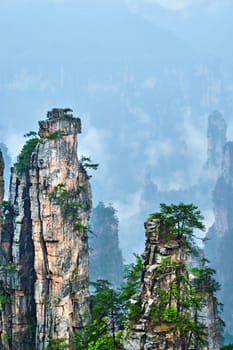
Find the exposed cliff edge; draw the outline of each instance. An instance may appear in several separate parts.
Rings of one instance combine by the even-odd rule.
[[[158,219],[159,216],[155,214],[149,218],[145,224],[146,234],[146,245],[143,257],[143,264],[142,281],[140,294],[135,297],[134,303],[139,308],[138,316],[136,322],[129,323],[129,331],[125,335],[123,346],[125,350],[165,350],[200,349],[219,350],[219,323],[217,311],[217,301],[211,288],[211,278],[208,274],[208,269],[202,266],[194,267],[191,273],[188,268],[188,264],[187,247],[184,241],[179,241],[173,232],[172,227],[167,224],[164,220]]]
[[[4,272],[1,278],[3,282],[7,299],[2,308],[8,307],[7,320],[7,328],[2,335],[2,344],[6,349],[21,350],[43,350],[56,339],[66,339],[64,343],[69,343],[72,350],[72,333],[83,328],[89,320],[88,287],[89,266],[88,257],[87,228],[91,206],[91,192],[87,174],[77,157],[77,134],[81,132],[81,122],[79,118],[74,118],[70,110],[58,109],[53,109],[47,116],[46,120],[39,122],[39,137],[33,137],[25,145],[12,172],[8,208],[5,213],[7,218],[1,244],[7,258],[6,262],[2,262]]]

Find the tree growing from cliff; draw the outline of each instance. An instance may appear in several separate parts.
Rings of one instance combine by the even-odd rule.
[[[37,136],[37,133],[33,131],[30,131],[30,132],[24,135],[24,137],[29,138],[24,145],[22,149],[17,158],[17,162],[15,164],[16,173],[19,175],[21,175],[28,170],[30,166],[31,158],[32,154],[35,149],[36,145],[42,140]]]
[[[197,229],[204,231],[205,227],[203,223],[204,218],[197,206],[190,204],[179,203],[177,206],[176,204],[166,205],[165,203],[161,203],[160,206],[161,210],[160,212],[161,218],[168,222],[170,226],[171,225],[173,233],[176,235],[177,239],[182,240],[184,237],[186,242],[190,248],[194,248],[194,238],[196,238],[195,233],[194,235],[194,230]]]
[[[119,300],[119,294],[115,291],[107,280],[98,280],[92,283],[91,284],[92,293],[90,297],[90,301],[92,321],[89,325],[87,325],[84,331],[84,336],[80,333],[76,333],[74,337],[76,345],[75,349],[80,350],[113,350],[120,349],[120,339],[122,332],[120,329],[122,324],[122,317],[121,306]]]
[[[195,205],[181,203],[177,205],[174,204],[168,205],[161,203],[161,213],[152,214],[151,219],[160,219],[160,234],[162,239],[170,240],[175,239],[179,240],[182,244],[184,252],[189,255],[195,253],[195,262],[196,266],[190,269],[191,274],[188,272],[186,264],[176,261],[171,261],[171,257],[164,257],[156,270],[158,275],[158,279],[165,275],[171,275],[169,286],[165,288],[157,287],[158,302],[153,304],[150,309],[150,316],[156,326],[162,327],[165,324],[170,325],[171,329],[177,330],[180,335],[182,349],[189,349],[190,345],[194,345],[194,349],[201,348],[205,345],[207,337],[206,329],[200,321],[198,316],[205,306],[206,298],[215,298],[214,293],[219,289],[219,285],[212,276],[216,272],[210,267],[205,265],[206,261],[200,249],[196,247],[194,229],[204,230],[203,217],[200,211]]]
[[[135,321],[138,317],[141,307],[140,300],[134,300],[137,296],[140,291],[142,274],[142,257],[135,254],[136,262],[130,265],[127,270],[125,276],[124,281],[120,289],[119,299],[123,312],[124,312],[125,320],[128,318],[130,320]]]

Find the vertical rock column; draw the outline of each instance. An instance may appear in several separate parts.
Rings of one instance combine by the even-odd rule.
[[[170,228],[163,224],[162,220],[150,218],[145,224],[146,232],[146,243],[145,250],[143,254],[143,266],[141,290],[140,296],[138,296],[137,301],[141,306],[141,311],[136,323],[131,323],[129,334],[124,345],[124,350],[141,350],[145,349],[152,350],[174,349],[179,350],[183,349],[179,333],[175,328],[173,322],[166,322],[163,317],[161,310],[163,307],[162,303],[171,305],[176,310],[183,312],[182,307],[178,304],[177,300],[171,292],[172,284],[177,283],[177,276],[182,275],[187,275],[186,266],[186,256],[185,249],[181,247],[177,241],[172,238]],[[176,288],[181,289],[181,285]]]
[[[35,254],[34,266],[36,277],[35,294],[37,329],[36,340],[36,349],[44,350],[48,341],[59,338],[66,338],[68,343],[72,343],[72,332],[82,329],[89,319],[88,296],[88,259],[87,228],[91,203],[90,187],[85,172],[79,164],[77,154],[77,133],[81,132],[81,125],[80,120],[69,116],[61,115],[57,116],[54,112],[48,114],[48,120],[40,122],[40,129],[39,134],[44,141],[38,146],[33,158],[31,174],[31,184],[30,195],[32,219],[32,231]]]
[[[28,165],[20,175],[13,170],[11,179],[10,198],[10,206],[13,212],[13,230],[11,246],[11,258],[8,267],[8,274],[10,281],[12,312],[11,340],[13,350],[46,350],[48,344],[52,344],[58,339],[69,345],[70,350],[74,348],[73,333],[82,330],[85,324],[89,321],[88,288],[89,267],[88,254],[87,229],[91,204],[91,192],[86,171],[78,161],[77,152],[77,134],[81,132],[81,123],[79,118],[75,118],[65,110],[55,109],[48,113],[47,119],[39,123],[40,127],[39,133],[40,139],[35,147]]]

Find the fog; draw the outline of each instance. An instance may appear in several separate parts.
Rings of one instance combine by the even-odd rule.
[[[55,107],[70,107],[82,121],[82,133],[78,138],[79,154],[90,156],[93,161],[99,163],[99,170],[92,176],[93,202],[95,206],[100,201],[111,203],[117,208],[120,222],[120,241],[125,261],[129,260],[133,252],[141,252],[144,245],[143,215],[147,215],[141,199],[147,176],[162,191],[167,191],[184,189],[197,183],[206,158],[207,146],[206,133],[208,116],[215,108],[221,111],[229,126],[229,138],[232,138],[233,93],[233,54],[231,42],[233,31],[233,1],[181,0],[78,0],[39,0],[0,0],[0,100],[1,104],[0,123],[0,141],[6,144],[14,160],[24,141],[23,134],[31,130],[38,130],[38,121],[45,118],[48,110]],[[212,221],[211,208],[206,208],[207,221]]]

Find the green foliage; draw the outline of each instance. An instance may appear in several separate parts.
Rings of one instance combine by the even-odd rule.
[[[86,229],[86,226],[81,223],[80,221],[76,221],[73,225],[73,228],[78,230],[85,229]]]
[[[74,335],[75,350],[86,350],[87,348],[87,339],[84,333],[79,332],[75,332]]]
[[[24,135],[25,138],[29,137],[33,137],[34,138],[38,136],[37,132],[33,131],[31,131],[25,134]]]
[[[196,228],[202,230],[206,229],[202,221],[203,217],[198,207],[192,204],[187,204],[181,203],[177,205],[173,204],[169,205],[162,203],[160,205],[161,210],[160,213],[161,217],[168,221],[173,227],[173,231],[177,236],[178,240],[185,236],[188,239],[192,240],[193,234],[193,230]]]
[[[81,156],[80,163],[84,169],[86,169],[91,168],[89,169],[97,170],[99,165],[98,163],[94,163],[92,162],[90,157]]]
[[[0,312],[2,309],[4,304],[5,305],[9,300],[5,292],[1,290],[0,293]]]
[[[123,303],[128,301],[136,294],[140,291],[141,282],[142,270],[142,257],[136,254],[134,254],[136,261],[134,264],[131,264],[126,273],[125,277],[125,281],[122,285],[121,287],[120,298],[121,299]]]
[[[213,276],[216,272],[215,270],[207,266],[204,266],[200,267],[191,267],[190,272],[194,275],[194,279],[193,283],[195,284],[195,288],[197,291],[201,291],[203,293],[214,293],[219,290],[220,290],[220,286],[219,282],[216,281]]]
[[[165,321],[169,323],[171,322],[175,322],[177,320],[178,312],[178,311],[176,307],[172,305],[170,305],[165,309],[164,313],[164,317],[163,315]]]
[[[233,344],[227,344],[229,345],[225,345],[220,348],[220,350],[233,350]]]
[[[91,282],[91,286],[94,287],[94,291],[91,296],[90,299],[92,307],[91,311],[92,315],[92,318],[97,321],[100,321],[104,318],[102,317],[106,317],[110,316],[110,313],[114,312],[114,316],[117,312],[117,308],[118,300],[117,293],[111,288],[111,284],[106,280],[98,280],[95,282]]]
[[[72,220],[76,220],[73,225],[74,229],[82,229],[86,227],[81,223],[81,219],[78,216],[78,212],[81,207],[82,209],[82,207],[81,203],[77,201],[77,198],[79,194],[79,192],[75,191],[69,191],[65,188],[65,184],[61,183],[54,187],[54,189],[50,192],[49,197],[49,199],[57,204],[61,207],[62,213],[65,217],[71,218]]]
[[[119,300],[122,305],[124,312],[126,318],[128,316],[131,321],[137,321],[139,314],[141,310],[141,304],[139,300],[133,301],[132,299],[140,292],[142,272],[142,260],[141,256],[135,254],[136,260],[135,264],[132,264],[129,268],[126,274],[124,283],[122,285],[120,291]]]
[[[113,350],[117,349],[119,344],[122,333],[118,329],[121,323],[121,315],[118,294],[111,288],[111,284],[105,280],[97,280],[96,282],[92,282],[91,285],[94,290],[90,298],[91,304],[91,308],[92,322],[85,327],[84,334],[79,333],[75,333],[74,338],[75,338],[76,350]]]
[[[64,112],[65,114],[71,112],[72,112],[74,111],[70,108],[64,108]]]
[[[183,339],[187,345],[186,349],[188,349],[190,344],[191,344],[191,340],[195,341],[196,345],[203,346],[206,344],[206,340],[207,334],[205,329],[198,323],[193,320],[189,315],[185,314],[180,317],[179,322],[176,323],[176,329],[178,329],[179,330],[181,339]],[[189,338],[189,344],[186,343]]]
[[[14,263],[11,262],[7,264],[5,268],[7,272],[11,273],[9,274],[14,274],[16,271],[16,267]]]
[[[99,338],[95,341],[90,341],[88,344],[88,350],[116,350],[116,342],[111,335],[112,334],[107,333],[105,334],[104,334]]]
[[[68,349],[71,347],[69,346],[71,345],[67,344],[67,339],[65,338],[58,338],[50,340],[48,346],[47,345],[47,350],[53,350]]]
[[[129,321],[133,322],[131,323],[136,323],[139,319],[140,318],[142,305],[140,300],[136,300],[138,301],[132,302],[131,303],[129,307],[128,317]]]
[[[56,140],[60,138],[64,135],[64,132],[63,131],[59,129],[60,130],[55,131],[55,132],[48,135],[47,138],[49,140]]]
[[[169,291],[166,289],[162,288],[158,288],[157,290],[158,296],[158,303],[152,305],[150,311],[150,317],[154,322],[156,325],[166,320],[164,318],[166,308],[169,308],[169,302],[170,298]]]
[[[34,137],[34,138],[29,139],[24,145],[17,159],[17,161],[15,164],[16,173],[19,175],[21,175],[28,170],[30,166],[31,156],[37,144],[41,142],[41,141],[38,137]],[[29,134],[25,134],[30,136],[30,132]]]

